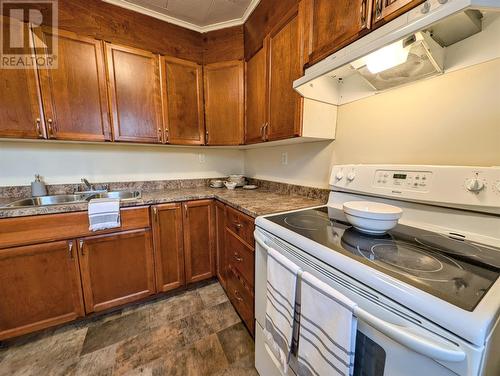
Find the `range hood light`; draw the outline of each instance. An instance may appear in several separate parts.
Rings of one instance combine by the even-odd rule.
[[[403,46],[403,40],[394,43],[386,46],[366,56],[364,60],[369,71],[373,74],[381,72],[406,62],[408,58],[409,53],[409,49]]]

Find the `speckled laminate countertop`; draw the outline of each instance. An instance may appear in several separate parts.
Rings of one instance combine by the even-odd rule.
[[[198,188],[189,188],[169,189],[146,192],[142,192],[142,199],[122,201],[120,207],[126,207],[157,204],[202,199],[217,199],[253,217],[261,215],[326,204],[323,200],[309,198],[304,196],[283,194],[263,189],[249,190],[238,189],[231,191],[224,188],[219,189],[204,187]],[[87,211],[87,203],[78,203],[54,205],[50,206],[17,208],[2,208],[2,206],[16,200],[16,198],[0,198],[0,218],[4,218],[48,214],[81,211]]]

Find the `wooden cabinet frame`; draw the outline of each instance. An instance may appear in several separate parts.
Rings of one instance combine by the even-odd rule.
[[[161,56],[160,59],[162,95],[163,119],[163,143],[186,145],[201,145],[205,144],[205,127],[204,106],[203,73],[203,69],[202,65],[189,61],[171,57]],[[184,67],[191,68],[196,71],[196,95],[197,125],[199,137],[198,140],[190,139],[176,138],[172,128],[175,126],[170,121],[169,103],[177,98],[170,98],[168,94],[168,86],[171,79],[168,75],[166,66],[167,64],[178,65]],[[178,127],[187,126],[194,126],[190,124],[179,124]],[[190,110],[195,110],[191,108]]]
[[[180,203],[167,204],[157,205],[152,207],[153,215],[153,234],[154,246],[156,283],[158,291],[165,292],[181,287],[185,285],[185,270],[183,228],[182,207]],[[168,256],[163,254],[163,252],[167,245],[162,243],[162,231],[164,226],[172,226],[175,233],[175,238],[167,240],[173,244],[168,244],[176,251],[177,260],[176,265],[177,275],[173,282],[166,282],[167,277],[163,272],[165,264],[173,262]],[[163,223],[160,217],[161,213],[170,211],[174,213],[174,223]]]
[[[126,141],[148,143],[163,143],[163,119],[161,107],[161,98],[160,65],[160,57],[151,52],[129,47],[106,43],[106,57],[108,85],[108,93],[111,111],[113,138],[114,141]],[[115,77],[115,72],[113,55],[113,51],[119,51],[143,57],[150,59],[151,64],[154,72],[154,78],[152,83],[154,92],[154,97],[155,135],[150,137],[132,136],[121,135],[119,111],[118,107]]]
[[[244,140],[244,111],[245,107],[244,102],[244,66],[243,61],[237,60],[228,61],[210,64],[205,65],[203,69],[204,79],[205,116],[206,138],[206,145],[236,145],[243,144]],[[212,97],[210,80],[208,76],[210,72],[226,69],[236,67],[238,76],[237,79],[238,83],[237,96],[238,106],[237,113],[238,111],[237,119],[233,122],[236,124],[219,124],[211,118],[219,113],[219,108],[214,108],[211,99]],[[231,140],[227,141],[222,141],[213,135],[214,127],[226,126],[235,127],[231,131]],[[227,104],[222,97],[217,102],[217,106],[226,107]]]
[[[60,38],[69,40],[79,42],[93,46],[95,53],[95,61],[97,74],[99,106],[100,108],[101,130],[100,134],[82,132],[77,133],[65,132],[64,127],[59,125],[58,112],[54,97],[55,95],[55,90],[53,86],[52,69],[46,69],[42,68],[38,69],[41,90],[48,138],[67,140],[92,141],[107,141],[111,140],[111,134],[108,105],[105,64],[103,48],[103,42],[89,37],[79,36],[73,33],[61,30],[57,30],[55,34]],[[42,36],[44,42],[47,36],[54,34],[52,28],[44,27]],[[72,95],[71,89],[67,95]]]
[[[49,301],[46,296],[40,304],[47,304],[47,311],[53,311],[52,317],[41,317],[37,318],[38,315],[47,316],[47,313],[43,314],[36,311],[41,307],[21,307],[20,310],[23,311],[30,309],[29,316],[32,323],[17,326],[9,329],[0,328],[0,340],[17,336],[56,325],[72,321],[80,317],[84,316],[84,309],[79,266],[75,241],[71,240],[68,241],[62,241],[32,245],[0,250],[0,264],[5,260],[32,256],[43,255],[48,262],[55,261],[50,258],[59,255],[66,258],[66,276],[70,281],[70,285],[64,286],[68,291],[66,298],[72,302],[72,308],[65,312],[60,312],[59,300]],[[47,276],[42,274],[40,268],[37,270],[21,270],[18,282],[22,284],[26,283],[22,274],[28,273],[27,280],[33,277],[33,273],[41,273],[35,276],[34,280],[37,280],[37,286],[34,286],[34,295],[44,295],[51,294],[51,281],[54,278],[63,278],[59,275],[53,275]],[[9,302],[9,307],[15,308],[15,304],[23,304],[23,299],[18,300],[17,296],[3,296],[2,299],[12,299],[15,301]],[[23,291],[15,291],[16,294],[29,294],[29,292]],[[16,270],[11,270],[10,273],[16,273]],[[33,266],[28,263],[27,267]],[[8,290],[9,286],[4,285]]]

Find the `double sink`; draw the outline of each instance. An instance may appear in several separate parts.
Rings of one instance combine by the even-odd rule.
[[[3,208],[13,208],[32,207],[56,205],[61,204],[82,203],[90,201],[91,199],[104,198],[110,198],[124,200],[132,200],[141,198],[141,191],[89,191],[87,192],[80,192],[73,194],[66,194],[46,196],[28,198],[15,201],[4,206]]]

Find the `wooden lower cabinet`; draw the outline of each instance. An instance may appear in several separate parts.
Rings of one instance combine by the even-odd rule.
[[[153,250],[151,243],[151,231],[147,229],[136,230],[83,238],[78,240],[78,246],[85,303],[85,309],[87,313],[102,311],[107,309],[143,298],[155,293]]]
[[[188,201],[183,204],[184,244],[186,283],[197,282],[215,276],[215,205],[213,200],[200,200],[198,201]]]
[[[0,340],[20,335],[74,320],[84,315],[84,308],[81,287],[79,267],[75,241],[72,240],[10,248],[0,250]]]
[[[218,253],[217,262],[217,276],[221,284],[224,288],[230,300],[251,334],[254,335],[254,292],[255,266],[255,250],[253,232],[255,227],[254,223],[254,219],[230,207],[217,202],[217,215],[221,215],[217,219],[218,248],[223,251]]]
[[[183,237],[182,208],[180,203],[157,205],[152,208],[153,216],[153,228],[155,255],[156,284],[158,292],[166,292],[181,287],[185,284],[185,273],[184,260]]]
[[[226,289],[226,279],[227,267],[226,263],[225,242],[226,211],[226,206],[217,200],[216,205],[216,274],[219,281],[223,288]]]

